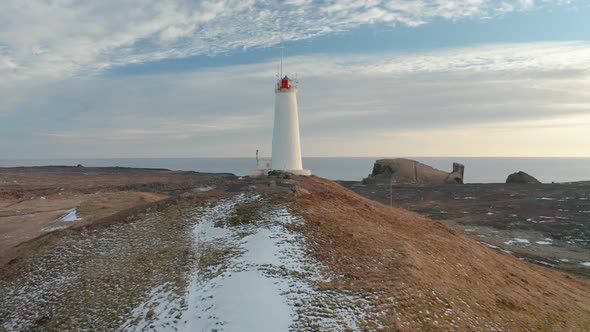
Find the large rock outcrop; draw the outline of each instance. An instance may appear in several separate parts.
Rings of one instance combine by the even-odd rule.
[[[372,173],[362,181],[365,183],[370,183],[387,182],[392,181],[399,184],[433,184],[454,183],[463,184],[464,165],[457,163],[453,163],[453,171],[449,173],[434,168],[414,160],[399,158],[393,159],[382,159],[375,162]]]
[[[522,171],[520,171],[509,175],[506,180],[506,183],[523,184],[541,184],[541,182],[534,177]]]

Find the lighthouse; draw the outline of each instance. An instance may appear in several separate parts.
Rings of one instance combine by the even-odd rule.
[[[302,163],[297,99],[297,88],[292,80],[285,76],[281,78],[280,76],[275,88],[275,104],[273,133],[272,146],[271,169],[284,171],[299,175],[311,175],[311,171],[303,169]]]

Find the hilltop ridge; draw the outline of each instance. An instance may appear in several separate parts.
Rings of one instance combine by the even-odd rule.
[[[381,291],[396,298],[398,304],[389,310],[386,316],[390,321],[396,321],[401,329],[517,330],[539,330],[582,331],[590,329],[590,285],[587,281],[525,262],[511,255],[491,249],[463,234],[463,232],[404,209],[384,205],[358,195],[329,180],[313,178],[297,178],[302,187],[312,194],[296,199],[298,210],[311,224],[308,234],[314,244],[315,253],[346,278],[336,283],[334,287],[348,287],[365,291]]]

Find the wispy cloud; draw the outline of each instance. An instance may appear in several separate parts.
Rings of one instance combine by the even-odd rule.
[[[442,154],[485,155],[489,150],[475,151],[473,145],[494,147],[494,155],[516,155],[524,149],[527,155],[542,155],[537,145],[546,147],[545,155],[587,155],[586,141],[590,108],[590,42],[498,44],[402,54],[362,55],[314,55],[285,58],[290,70],[299,72],[300,82],[299,103],[304,154],[309,155],[393,155]],[[0,90],[1,106],[22,123],[18,132],[31,141],[29,150],[20,140],[15,150],[12,138],[0,140],[0,150],[19,155],[51,143],[43,152],[75,146],[76,150],[62,152],[66,157],[90,150],[93,156],[199,155],[204,156],[243,156],[256,149],[269,152],[272,132],[274,65],[270,63],[257,64],[201,69],[197,71],[121,77],[70,78],[57,83],[53,81],[28,85],[22,82]],[[507,137],[514,142],[526,142],[512,147]]]
[[[219,134],[229,131],[241,131],[263,127],[267,127],[269,122],[264,114],[252,114],[245,116],[218,116],[212,117],[202,116],[187,122],[187,120],[180,120],[168,117],[164,118],[156,116],[149,116],[145,117],[140,121],[133,121],[138,122],[143,126],[132,127],[112,128],[91,128],[55,131],[44,132],[37,135],[60,139],[64,142],[75,142],[78,144],[81,142],[92,142],[97,140],[118,141],[155,139],[166,140],[179,140],[189,139],[199,135],[211,133]],[[119,123],[119,125],[126,126],[132,125],[132,121],[126,121]]]
[[[350,1],[346,0],[269,2],[252,0],[176,1],[136,0],[123,2],[111,0],[95,1],[78,1],[8,0],[3,2],[0,14],[0,76],[24,79],[33,76],[45,76],[60,78],[86,73],[94,73],[115,66],[196,55],[214,55],[238,49],[266,47],[278,44],[282,40],[300,40],[348,30],[366,24],[402,24],[410,26],[422,25],[436,18],[458,20],[466,18],[485,19],[514,11],[528,10],[551,3],[562,3],[562,0],[476,0],[462,1],[440,0],[418,0],[414,1],[380,0]]]
[[[390,53],[371,55],[356,54],[352,55],[314,55],[312,60],[309,56],[293,57],[289,59],[289,70],[296,73],[309,76],[322,76],[332,74],[348,74],[352,73],[379,74],[386,74],[431,73],[442,72],[450,74],[463,74],[473,72],[505,72],[513,75],[522,72],[532,73],[565,72],[568,76],[574,71],[590,71],[590,42],[574,42],[517,43],[507,44],[493,44],[456,48],[440,49],[422,52]],[[273,68],[267,64],[255,73],[262,75],[268,75]]]

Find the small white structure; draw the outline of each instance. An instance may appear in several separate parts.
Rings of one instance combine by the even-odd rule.
[[[297,100],[296,96],[297,92],[297,88],[286,75],[280,79],[275,88],[275,108],[272,147],[271,169],[289,172],[298,175],[311,175],[311,171],[303,169],[302,163],[299,126]]]
[[[256,168],[252,173],[251,171],[251,176],[264,176],[268,174],[268,173],[271,169],[271,159],[269,158],[260,158],[259,155],[259,150],[256,150]]]

